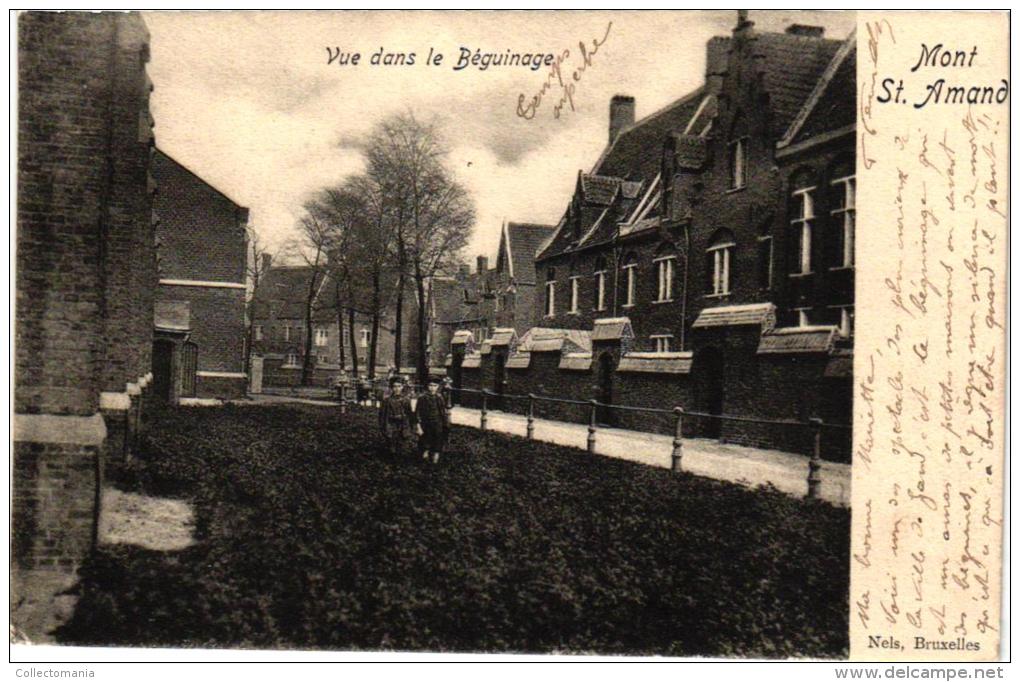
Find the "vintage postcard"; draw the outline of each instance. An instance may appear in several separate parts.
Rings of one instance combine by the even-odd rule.
[[[968,675],[993,677],[1009,654],[1003,609],[1009,179],[1009,17],[1007,12],[697,11],[504,11],[490,12],[133,11],[12,13],[12,115],[16,120],[11,508],[11,644],[16,661],[131,646],[157,661],[212,650],[568,656],[977,663]]]

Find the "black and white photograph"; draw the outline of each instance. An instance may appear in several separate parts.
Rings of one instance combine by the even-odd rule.
[[[158,661],[178,649],[566,656],[846,660],[852,623],[869,606],[851,598],[851,555],[868,560],[851,536],[852,478],[869,452],[854,444],[855,411],[872,400],[855,361],[859,146],[859,59],[874,59],[880,37],[862,35],[854,11],[29,11],[12,13],[13,172],[12,281],[11,644],[38,646],[145,649]],[[878,623],[888,603],[876,592],[869,616]]]

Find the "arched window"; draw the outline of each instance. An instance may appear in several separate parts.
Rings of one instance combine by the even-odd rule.
[[[595,311],[604,311],[606,308],[605,301],[606,287],[607,267],[606,260],[603,256],[599,256],[596,260],[595,265]]]
[[[550,267],[547,271],[546,278],[545,292],[546,296],[545,305],[545,313],[546,317],[551,317],[555,315],[555,269]]]
[[[624,260],[623,270],[624,276],[624,300],[623,307],[631,307],[635,305],[636,301],[637,267],[637,258],[632,252]]]
[[[837,243],[835,267],[854,267],[855,207],[856,191],[854,161],[850,159],[836,164],[832,170],[830,183],[832,195],[831,210],[833,233]]]
[[[673,300],[673,287],[676,255],[672,248],[668,245],[663,245],[658,251],[654,260],[656,268],[657,280],[657,303],[669,302]]]
[[[790,210],[791,222],[791,231],[796,247],[796,274],[810,274],[814,264],[812,256],[815,218],[814,202],[816,189],[814,174],[808,170],[797,172],[791,183]]]
[[[731,133],[728,152],[731,190],[745,187],[747,174],[747,155],[748,137],[746,131],[746,126],[741,116],[736,116]]]
[[[720,229],[714,235],[707,249],[707,269],[709,276],[709,290],[712,296],[724,296],[730,294],[730,278],[732,255],[735,242],[732,232],[725,229]]]

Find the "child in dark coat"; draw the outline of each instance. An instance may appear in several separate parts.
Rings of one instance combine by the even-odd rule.
[[[433,464],[438,464],[440,455],[445,447],[447,435],[447,408],[445,400],[439,390],[440,380],[436,377],[430,377],[428,381],[428,388],[426,393],[418,398],[415,413],[418,425],[419,441],[419,448],[422,452],[424,460],[429,460],[430,456]]]
[[[380,427],[386,449],[390,454],[399,455],[405,451],[406,445],[413,435],[416,419],[411,404],[410,398],[403,393],[404,383],[401,377],[397,376],[390,379],[391,389],[390,394],[383,399],[379,413]]]

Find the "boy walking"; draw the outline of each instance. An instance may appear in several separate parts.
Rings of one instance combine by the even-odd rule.
[[[383,399],[379,415],[381,431],[387,452],[396,456],[400,455],[406,450],[406,445],[412,436],[416,420],[409,397],[404,394],[404,379],[398,375],[390,379],[390,394]]]
[[[444,398],[439,391],[440,381],[438,377],[432,376],[428,378],[427,392],[418,398],[415,413],[418,427],[419,439],[419,448],[423,454],[423,458],[427,461],[431,458],[432,464],[438,464],[442,452],[445,446],[447,435],[447,406]]]

